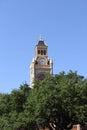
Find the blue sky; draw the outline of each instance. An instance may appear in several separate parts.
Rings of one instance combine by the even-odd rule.
[[[19,89],[20,85],[26,82],[29,84],[30,83],[29,76],[29,67],[32,59],[34,55],[34,49],[41,35],[48,46],[48,52],[49,58],[53,58],[54,66],[54,74],[58,74],[59,72],[64,71],[67,73],[69,70],[76,71],[80,74],[87,78],[87,23],[87,0],[0,0],[0,93],[9,93],[14,89]]]

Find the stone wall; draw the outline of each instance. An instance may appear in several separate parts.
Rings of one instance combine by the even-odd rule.
[[[79,124],[75,125],[74,124],[72,130],[81,130],[81,128]]]

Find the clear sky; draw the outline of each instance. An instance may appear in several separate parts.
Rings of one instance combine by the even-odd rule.
[[[48,52],[49,58],[53,58],[54,66],[54,74],[58,74],[59,72],[64,71],[67,73],[69,70],[76,71],[80,74],[87,78],[87,0],[0,0],[0,93],[9,93],[14,89],[19,89],[20,85],[26,82],[30,85],[29,74],[29,67],[31,62],[34,55],[34,49],[41,35],[48,46]]]

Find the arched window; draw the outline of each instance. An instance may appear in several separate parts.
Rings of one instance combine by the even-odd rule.
[[[40,50],[38,50],[38,54],[40,54]]]
[[[49,59],[47,63],[49,66]]]
[[[41,55],[43,55],[43,50],[41,50]]]
[[[44,55],[46,55],[46,50],[44,50]]]

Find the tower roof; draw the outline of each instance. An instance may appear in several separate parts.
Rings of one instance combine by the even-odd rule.
[[[43,39],[42,38],[41,36],[40,39],[38,42],[37,46],[46,46],[46,45]]]

